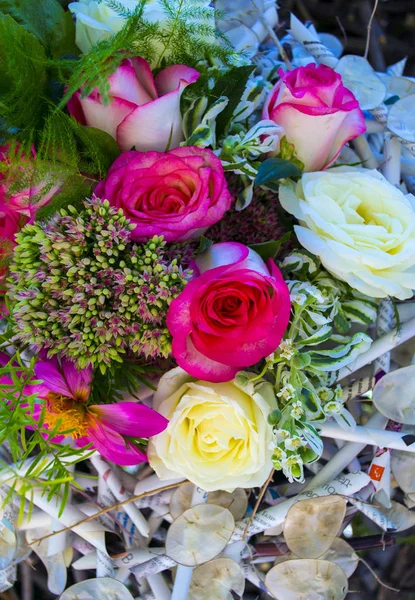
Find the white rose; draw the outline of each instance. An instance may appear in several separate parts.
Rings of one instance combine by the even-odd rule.
[[[163,376],[153,400],[153,408],[170,420],[166,431],[150,439],[148,451],[149,462],[161,480],[183,476],[206,491],[226,490],[231,491],[238,487],[256,487],[264,484],[272,468],[270,444],[273,440],[272,428],[267,421],[268,413],[277,407],[271,384],[265,382],[255,385],[251,383],[241,384],[236,382],[214,383],[193,380],[185,371],[178,367]]]
[[[284,209],[296,217],[301,223],[295,229],[299,241],[303,247],[320,258],[325,268],[338,278],[345,281],[352,287],[369,296],[377,298],[393,296],[403,300],[411,297],[415,286],[415,197],[410,194],[406,195],[392,185],[377,171],[350,167],[338,167],[327,171],[306,173],[296,185],[292,182],[280,186],[280,201]]]
[[[76,16],[76,44],[83,53],[87,53],[91,48],[95,44],[102,40],[107,39],[122,29],[128,17],[123,16],[108,6],[105,0],[98,2],[94,0],[83,0],[79,2],[73,2],[68,5],[69,10]],[[151,23],[163,23],[168,18],[160,0],[148,0],[144,8],[143,15],[143,19]],[[126,13],[131,13],[139,6],[139,0],[117,0],[118,6],[126,8]],[[159,51],[150,64],[154,68],[157,64],[160,53],[163,52],[163,57],[167,59],[168,55],[163,46],[155,41],[155,44],[160,46]],[[214,26],[214,15],[212,7],[210,22],[194,18],[194,23]],[[205,0],[205,8],[209,7],[209,0]]]
[[[126,19],[108,6],[105,1],[99,2],[92,0],[84,0],[80,2],[73,2],[68,5],[69,10],[76,16],[76,43],[82,53],[87,53],[93,45],[111,36],[121,30],[125,23]],[[119,0],[119,5],[121,5],[128,11],[133,11],[138,5],[138,0]]]

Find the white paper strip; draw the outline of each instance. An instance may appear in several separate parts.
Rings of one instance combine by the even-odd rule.
[[[306,49],[319,63],[324,64],[333,68],[337,65],[338,59],[333,54],[320,40],[317,36],[303,25],[295,15],[291,13],[290,22],[290,32],[292,36],[306,48]]]
[[[320,426],[320,435],[324,437],[328,437],[336,439],[341,439],[353,442],[358,442],[386,448],[401,450],[409,452],[415,452],[415,436],[405,432],[400,432],[385,430],[374,429],[368,427],[358,426],[352,431],[346,431],[334,423],[325,423]]]
[[[121,484],[118,478],[109,466],[99,454],[95,454],[91,459],[92,463],[97,470],[99,474],[104,480],[110,490],[115,497],[117,501],[122,502],[130,498]],[[133,502],[124,504],[123,508],[137,528],[140,533],[147,538],[149,531],[148,523]]]

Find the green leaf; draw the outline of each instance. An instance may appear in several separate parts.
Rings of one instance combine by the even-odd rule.
[[[344,367],[351,363],[360,354],[368,350],[372,343],[372,339],[364,333],[360,332],[354,335],[348,343],[337,347],[333,349],[321,350],[314,350],[309,352],[311,359],[311,367],[320,371],[333,371]]]
[[[274,259],[277,255],[282,245],[289,241],[291,236],[291,232],[287,232],[278,240],[273,240],[266,242],[255,244],[249,245],[249,247],[260,255],[262,259],[266,262],[270,259]]]
[[[206,251],[212,246],[213,242],[213,241],[206,237],[202,235],[199,241],[199,244],[197,249],[196,254],[200,254]]]
[[[226,96],[229,100],[228,104],[218,117],[216,123],[216,134],[218,138],[223,134],[232,117],[233,113],[239,103],[246,86],[247,82],[255,67],[253,64],[252,66],[245,66],[233,67],[226,71],[216,83],[210,94],[211,99],[210,104],[222,96]]]
[[[301,431],[311,448],[318,456],[321,456],[323,449],[323,443],[316,429],[310,424],[306,422],[298,422],[297,426]]]
[[[326,324],[321,327],[317,332],[310,336],[304,339],[299,339],[298,343],[298,347],[316,345],[322,343],[330,338],[332,333],[332,327]]]
[[[106,166],[108,169],[120,154],[120,150],[116,141],[106,132],[93,127],[83,127],[83,132],[80,136],[81,140],[84,144],[84,148],[82,154],[88,159],[91,155],[91,158],[100,157],[101,164]]]
[[[57,0],[43,0],[39,1],[29,0],[0,0],[0,10],[9,15],[18,23],[37,38],[48,50],[52,58],[59,58],[66,54],[73,54],[78,55],[79,51],[75,44],[75,28],[71,13],[64,10]]]
[[[255,182],[256,185],[266,185],[270,183],[274,183],[284,178],[301,176],[302,172],[298,165],[290,161],[274,157],[266,160],[262,163],[258,170],[258,173]]]

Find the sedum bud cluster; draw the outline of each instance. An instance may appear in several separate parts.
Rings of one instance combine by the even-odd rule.
[[[134,227],[124,215],[122,210],[111,207],[108,202],[95,198],[84,203],[84,208],[79,210],[72,207],[55,214],[47,223],[28,224],[16,237],[17,243],[11,268],[9,295],[13,303],[17,338],[47,352],[49,357],[57,353],[73,360],[80,369],[92,364],[104,373],[112,361],[122,362],[127,351],[150,358],[160,356],[165,357],[171,352],[171,339],[165,323],[166,313],[171,302],[182,290],[191,272],[182,269],[175,260],[166,259],[163,237],[155,236],[145,244],[131,243],[131,231]]]

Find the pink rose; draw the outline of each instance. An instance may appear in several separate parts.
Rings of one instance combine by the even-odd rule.
[[[95,194],[102,199],[107,199],[113,206],[123,209],[124,213],[136,227],[132,232],[132,238],[138,241],[146,241],[154,235],[163,235],[166,241],[181,241],[189,239],[202,229],[218,222],[230,207],[233,199],[227,187],[222,164],[211,150],[188,146],[184,146],[164,153],[131,151],[124,153],[113,163],[105,180],[99,183],[95,190]]]
[[[279,73],[281,78],[271,91],[264,105],[263,118],[272,120],[283,128],[284,134],[289,142],[294,144],[297,157],[305,164],[305,171],[316,171],[321,170],[332,164],[345,144],[366,131],[363,114],[355,97],[343,84],[341,76],[328,66],[310,64],[284,73],[280,68]]]
[[[188,283],[179,296],[172,301],[167,316],[167,325],[172,337],[172,353],[178,364],[193,377],[214,382],[230,381],[241,368],[252,366],[278,347],[289,322],[290,310],[290,300],[288,288],[274,262],[270,260],[267,267],[258,254],[241,244],[234,242],[222,242],[214,245],[195,260],[200,275]]]
[[[149,64],[141,57],[124,59],[113,75],[109,77],[109,94],[112,102],[104,106],[98,90],[94,90],[89,96],[83,98],[79,89],[68,102],[68,112],[82,124],[94,127],[107,132],[115,139],[122,151],[127,151],[134,147],[142,151],[154,150],[161,151],[178,146],[183,139],[182,120],[180,109],[180,97],[185,87],[198,79],[199,73],[195,69],[182,65],[169,66],[153,77]]]
[[[14,189],[16,181],[24,171],[26,179],[33,168],[32,158],[36,157],[35,148],[31,148],[31,156],[20,155],[15,167],[13,153],[17,155],[20,147],[16,144],[12,147],[6,145],[0,146],[0,162],[4,164],[0,174],[0,283],[6,271],[5,263],[11,254],[15,245],[15,235],[35,216],[37,209],[46,204],[59,188],[56,186],[50,187],[43,182],[23,189]]]

